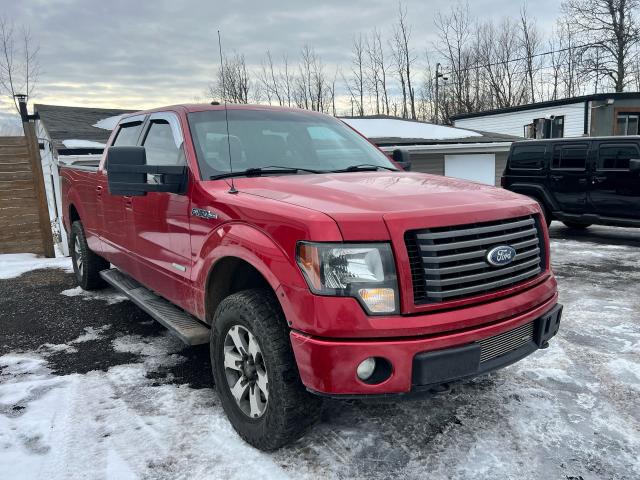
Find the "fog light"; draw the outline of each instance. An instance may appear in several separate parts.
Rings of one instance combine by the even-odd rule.
[[[366,380],[370,378],[374,372],[376,365],[376,361],[374,357],[369,357],[363,361],[358,365],[356,373],[358,377],[362,380]]]
[[[363,288],[358,291],[360,297],[372,313],[394,313],[396,308],[395,301],[395,291],[391,288]]]

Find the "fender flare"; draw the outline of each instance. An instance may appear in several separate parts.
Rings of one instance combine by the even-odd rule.
[[[509,188],[510,191],[531,197],[535,197],[544,203],[547,209],[552,212],[559,211],[560,209],[557,203],[549,193],[546,188],[537,184],[523,183],[514,183]]]
[[[197,256],[199,260],[194,264],[192,274],[194,284],[202,287],[202,295],[197,300],[196,309],[200,318],[206,318],[206,304],[207,288],[212,273],[218,262],[226,258],[237,258],[249,264],[259,272],[277,295],[278,300],[286,316],[291,311],[289,302],[281,287],[286,279],[286,284],[298,288],[308,288],[294,258],[290,258],[282,248],[266,233],[245,223],[235,222],[223,224],[209,234]]]

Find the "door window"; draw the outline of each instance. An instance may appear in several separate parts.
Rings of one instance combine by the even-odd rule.
[[[165,120],[153,120],[146,135],[143,145],[144,145],[146,152],[147,165],[181,165],[185,164],[185,158],[183,152],[182,146],[178,144],[174,137],[172,129],[169,123]]]
[[[560,170],[585,170],[588,151],[588,147],[585,143],[578,145],[557,145],[554,150],[553,163],[553,168]]]
[[[637,145],[629,144],[601,144],[599,148],[599,153],[597,166],[598,170],[628,170],[629,168],[630,159],[640,159],[640,152]]]
[[[539,170],[543,168],[546,145],[527,145],[525,146],[516,146],[513,150],[510,159],[510,168],[518,170]]]

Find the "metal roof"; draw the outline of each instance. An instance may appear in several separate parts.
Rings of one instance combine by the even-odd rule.
[[[100,120],[110,117],[132,112],[136,110],[111,109],[35,104],[34,109],[39,115],[44,127],[48,133],[53,146],[57,150],[67,150],[62,141],[72,139],[93,141],[101,143],[106,143],[112,131],[92,126]]]

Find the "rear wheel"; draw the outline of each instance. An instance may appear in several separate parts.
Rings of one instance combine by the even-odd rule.
[[[110,263],[89,249],[83,227],[81,221],[75,221],[72,225],[69,244],[74,271],[78,283],[83,290],[94,290],[106,285],[100,276],[99,272],[108,268]]]
[[[223,300],[216,311],[211,336],[210,348],[214,380],[223,407],[232,425],[243,439],[256,448],[267,451],[279,448],[299,438],[320,418],[321,399],[309,393],[301,382],[291,347],[287,325],[279,305],[271,292],[259,288],[236,293]]]
[[[583,223],[578,223],[570,221],[563,221],[563,224],[567,227],[571,229],[582,230],[586,229],[592,225],[593,224]]]

